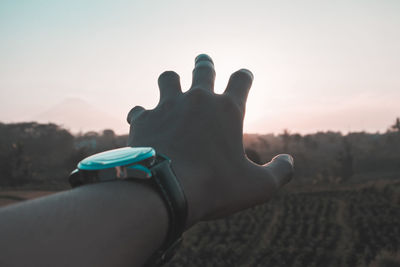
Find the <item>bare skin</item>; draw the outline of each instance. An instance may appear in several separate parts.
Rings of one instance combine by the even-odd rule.
[[[240,70],[232,75],[224,95],[213,94],[213,87],[215,76],[214,66],[209,56],[201,55],[197,58],[193,76],[193,84],[187,92],[182,93],[179,82],[179,76],[173,72],[165,72],[159,77],[160,97],[159,105],[152,111],[136,106],[128,115],[128,121],[131,125],[129,144],[133,146],[151,146],[170,157],[177,176],[184,188],[189,203],[189,216],[187,228],[202,220],[218,218],[264,202],[269,200],[278,189],[290,180],[293,170],[293,159],[288,155],[280,155],[264,166],[256,165],[246,158],[243,148],[242,137],[242,130],[246,99],[253,79],[252,74],[246,70]],[[49,196],[0,209],[0,266],[141,266],[162,244],[168,229],[167,209],[162,199],[154,189],[144,184],[125,181],[118,181],[84,186]]]
[[[214,94],[214,87],[215,75],[214,65],[210,57],[203,54],[196,58],[192,84],[188,91],[182,93],[178,74],[169,70],[160,75],[158,82],[160,90],[160,100],[156,108],[152,110],[147,110],[139,106],[134,107],[128,115],[128,120],[131,124],[129,146],[152,146],[158,151],[167,155],[172,159],[173,166],[185,190],[189,204],[189,226],[199,221],[222,217],[231,213],[268,201],[279,188],[290,180],[293,172],[293,159],[288,155],[280,155],[276,157],[269,163],[263,166],[256,165],[245,156],[242,139],[243,125],[247,96],[254,77],[250,71],[243,69],[233,73],[223,94]]]

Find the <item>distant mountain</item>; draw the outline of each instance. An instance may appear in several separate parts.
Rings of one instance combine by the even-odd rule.
[[[105,129],[112,129],[117,133],[127,133],[129,128],[123,118],[119,119],[112,116],[101,110],[101,108],[94,106],[79,98],[67,98],[58,104],[43,112],[31,118],[33,121],[37,121],[42,123],[46,123],[50,122],[58,124],[75,133],[80,131],[84,132],[91,131],[101,131]]]

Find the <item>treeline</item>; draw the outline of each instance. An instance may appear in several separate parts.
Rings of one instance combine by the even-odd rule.
[[[304,135],[296,134],[290,134],[286,131],[279,135],[245,135],[244,138],[248,153],[249,158],[253,158],[257,163],[265,163],[278,153],[289,153],[295,158],[295,182],[307,184],[355,182],[366,181],[371,179],[392,178],[398,178],[400,173],[400,124],[398,118],[395,125],[385,133],[373,133],[357,132],[344,135],[339,132],[320,132],[313,134]]]
[[[68,186],[67,179],[68,175],[76,166],[79,161],[89,155],[102,151],[118,147],[122,147],[126,145],[127,141],[127,136],[118,136],[111,130],[105,130],[101,133],[93,132],[89,132],[76,135],[72,135],[70,132],[55,124],[41,124],[34,122],[28,122],[26,123],[0,124],[0,186],[21,186],[25,185],[46,187],[61,188]]]
[[[398,118],[392,128],[385,133],[369,133],[361,132],[344,135],[338,132],[322,132],[307,135],[291,134],[287,130],[278,135],[264,135],[244,134],[244,144],[248,157],[259,164],[269,161],[274,155],[281,153],[291,153],[295,159],[296,182],[309,184],[322,183],[339,183],[354,180],[395,176],[400,173],[400,122]],[[67,187],[67,176],[81,159],[94,153],[114,148],[126,146],[128,135],[119,136],[109,129],[100,133],[90,132],[73,135],[68,131],[55,124],[41,124],[33,122],[26,123],[0,124],[0,186],[20,186],[27,185]]]

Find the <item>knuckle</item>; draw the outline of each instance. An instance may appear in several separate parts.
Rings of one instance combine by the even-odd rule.
[[[211,96],[212,95],[210,91],[202,88],[200,87],[196,87],[191,89],[186,93],[186,95],[187,99],[192,102],[198,103],[199,102],[207,101]]]
[[[212,71],[214,71],[214,66],[212,62],[208,61],[201,61],[197,63],[196,64],[195,69],[208,69]]]

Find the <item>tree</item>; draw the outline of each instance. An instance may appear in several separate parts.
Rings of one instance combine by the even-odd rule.
[[[283,133],[280,135],[282,139],[283,145],[283,151],[286,153],[288,153],[288,149],[291,137],[289,130],[285,129],[284,129]]]
[[[395,123],[392,125],[391,125],[389,130],[395,132],[400,132],[400,118],[398,118],[400,117],[396,118]]]

